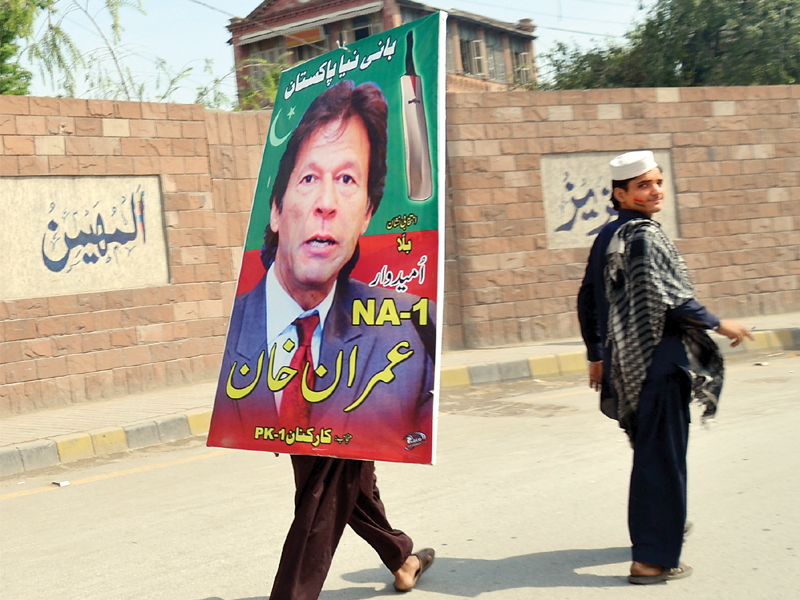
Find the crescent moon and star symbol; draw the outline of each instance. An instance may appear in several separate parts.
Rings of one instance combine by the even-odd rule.
[[[291,135],[292,129],[285,135],[281,137],[277,136],[275,131],[277,123],[281,116],[282,108],[280,108],[270,124],[269,135],[269,142],[271,146],[276,147],[282,145]],[[286,116],[290,120],[295,114],[295,108],[291,106]]]

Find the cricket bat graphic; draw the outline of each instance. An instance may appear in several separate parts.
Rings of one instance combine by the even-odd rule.
[[[432,197],[432,178],[428,135],[422,96],[421,78],[416,75],[413,58],[413,32],[409,32],[407,38],[406,74],[400,77],[406,162],[406,170],[408,190],[408,195],[411,200],[423,201]]]

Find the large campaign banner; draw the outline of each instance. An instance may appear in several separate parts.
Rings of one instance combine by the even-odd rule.
[[[435,459],[444,257],[444,139],[445,13],[437,13],[320,56],[285,71],[281,79],[256,190],[208,438],[208,445],[283,453],[431,464]]]

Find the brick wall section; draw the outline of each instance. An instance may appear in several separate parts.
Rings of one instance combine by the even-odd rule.
[[[223,300],[224,293],[230,295],[231,267],[230,250],[217,237],[227,238],[228,225],[224,213],[218,213],[212,188],[207,123],[215,118],[199,106],[6,96],[0,99],[0,176],[33,175],[160,175],[169,253],[170,285],[154,288],[20,300],[0,304],[0,415],[208,379],[217,376],[230,305]]]
[[[232,113],[207,111],[206,124],[210,156],[211,179],[216,212],[217,246],[226,322],[231,312],[254,193],[270,122],[271,111],[239,112]]]
[[[474,348],[522,343],[532,340],[578,335],[575,301],[589,249],[547,250],[540,170],[542,154],[645,149],[672,149],[681,238],[676,241],[694,275],[699,299],[724,318],[798,310],[800,304],[800,86],[735,88],[690,88],[452,94],[448,96],[448,151],[462,312],[459,336],[446,332],[446,339],[463,338],[464,346]]]
[[[445,349],[489,347],[578,334],[574,301],[589,250],[547,250],[540,171],[541,154],[671,148],[682,238],[676,241],[694,274],[700,300],[725,317],[800,310],[800,86],[773,87],[606,90],[567,92],[490,92],[448,95],[448,179],[444,338]],[[216,378],[263,146],[267,137],[270,113],[213,113],[198,106],[2,96],[0,100],[0,176],[39,175],[160,175],[169,247],[170,284],[164,287],[0,302],[0,415]]]
[[[444,304],[443,311],[444,316],[443,341],[444,347],[448,349],[465,347],[463,321],[462,323],[463,310],[461,294],[460,274],[459,265],[460,261],[459,242],[456,235],[454,211],[454,199],[458,196],[453,193],[451,171],[448,163],[446,180],[447,194],[445,212],[446,227],[445,236]]]

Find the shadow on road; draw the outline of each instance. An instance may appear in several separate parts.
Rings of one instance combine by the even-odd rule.
[[[253,597],[241,598],[235,600],[269,600],[269,596],[259,596],[257,597]],[[215,596],[214,597],[210,597],[202,599],[203,600],[225,600],[225,599]]]
[[[610,587],[627,586],[627,565],[616,575],[583,574],[576,571],[607,565],[626,563],[630,560],[630,547],[616,547],[614,548],[565,550],[522,555],[495,560],[438,556],[434,564],[419,581],[417,587],[432,592],[460,597],[476,597],[483,593],[525,588],[587,587]],[[370,568],[346,574],[342,577],[351,583],[385,586],[374,589],[366,587],[355,587],[336,590],[323,590],[319,600],[363,600],[384,596],[397,596],[391,583],[392,577],[385,568]],[[236,599],[241,600],[268,600],[267,596]],[[203,600],[224,600],[215,597]]]
[[[604,575],[576,572],[598,566],[630,562],[630,547],[616,547],[614,548],[565,550],[522,555],[495,560],[438,556],[433,566],[420,580],[417,587],[433,592],[460,597],[475,597],[483,593],[522,588],[585,587],[608,587],[627,586],[627,564],[619,570],[619,575]],[[385,588],[374,590],[366,588],[353,588],[325,591],[320,596],[320,600],[358,600],[396,594],[391,584],[391,577],[383,567],[352,572],[343,576],[345,580],[360,584],[386,584]]]
[[[260,596],[256,597],[251,597],[236,599],[237,600],[269,600],[269,596]],[[224,600],[224,599],[216,596],[214,597],[209,597],[201,600]]]

